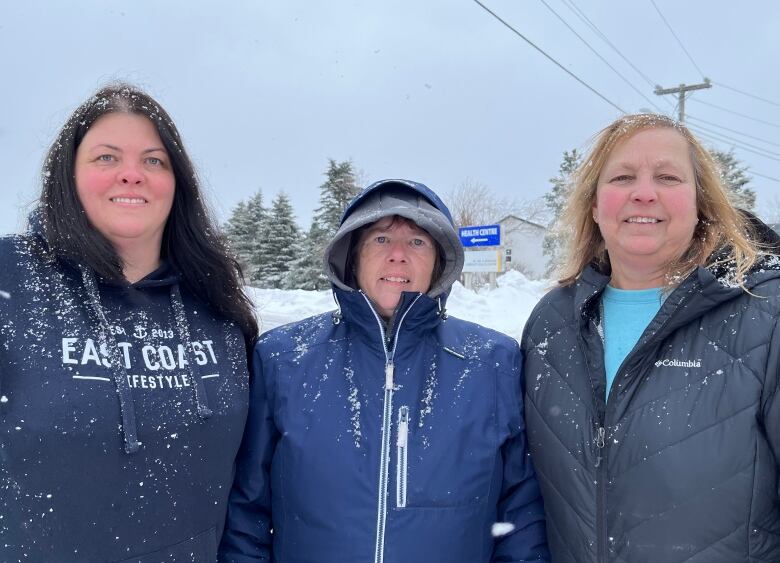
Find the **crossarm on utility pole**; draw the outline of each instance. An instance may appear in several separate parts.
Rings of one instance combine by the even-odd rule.
[[[677,87],[664,89],[657,85],[654,92],[657,95],[678,94],[678,121],[684,124],[685,96],[686,92],[703,89],[711,88],[712,86],[711,81],[707,78],[705,78],[703,83],[691,85],[681,84]]]

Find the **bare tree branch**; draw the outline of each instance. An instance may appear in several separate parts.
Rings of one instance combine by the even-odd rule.
[[[546,224],[546,207],[542,197],[535,200],[521,200],[504,198],[497,195],[492,189],[482,182],[467,178],[456,187],[445,195],[444,199],[453,215],[453,219],[457,227],[484,224],[494,223],[511,214],[532,222]]]

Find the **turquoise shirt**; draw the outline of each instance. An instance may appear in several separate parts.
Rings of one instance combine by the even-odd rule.
[[[601,300],[603,312],[602,323],[604,338],[604,354],[606,374],[606,393],[608,397],[612,383],[621,364],[634,347],[648,325],[660,308],[662,301],[662,288],[656,288],[637,290],[627,290],[617,289],[608,285],[602,295]]]

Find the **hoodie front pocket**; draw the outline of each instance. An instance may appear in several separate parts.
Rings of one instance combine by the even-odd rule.
[[[397,448],[397,469],[396,474],[397,478],[396,495],[396,500],[397,508],[405,508],[407,503],[408,440],[409,422],[409,410],[408,406],[402,406],[399,408],[398,421]]]
[[[216,529],[212,527],[190,538],[168,546],[159,550],[123,560],[119,563],[159,563],[163,561],[167,563],[213,563],[217,557]]]

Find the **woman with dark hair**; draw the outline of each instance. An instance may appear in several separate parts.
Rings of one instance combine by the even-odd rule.
[[[4,560],[76,562],[135,561],[214,562],[221,534],[235,457],[245,422],[248,397],[247,347],[253,345],[258,331],[251,304],[242,290],[242,274],[204,205],[194,169],[172,120],[153,98],[132,86],[120,84],[100,89],[72,114],[52,145],[43,168],[41,197],[27,233],[0,239],[0,432],[0,540]]]

